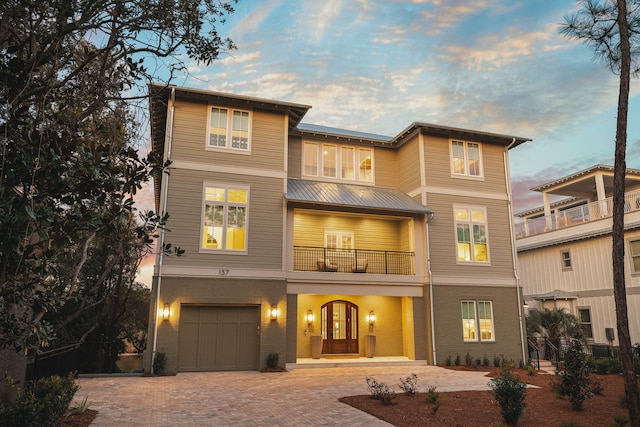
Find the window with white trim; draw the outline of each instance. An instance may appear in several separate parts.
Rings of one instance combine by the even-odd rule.
[[[354,234],[352,231],[332,230],[325,230],[325,248],[332,249],[354,249]]]
[[[572,265],[570,252],[568,249],[566,250],[561,251],[562,270],[570,270],[572,269]]]
[[[583,308],[578,308],[578,320],[580,324],[582,332],[583,332],[584,338],[593,338],[593,332],[591,316],[590,312],[590,308],[587,307]]]
[[[456,229],[457,261],[476,262],[485,263],[489,262],[487,230],[487,220],[486,209],[480,208],[454,207],[454,217]]]
[[[351,146],[325,143],[304,142],[303,147],[303,163],[302,172],[304,177],[315,177],[356,182],[373,182],[373,150],[369,148],[359,148]]]
[[[251,112],[242,110],[230,109],[221,107],[209,106],[208,123],[208,133],[207,148],[236,150],[245,151],[250,151],[250,136]]]
[[[227,187],[213,184],[205,184],[202,217],[202,230],[200,247],[204,249],[246,252],[247,248],[247,232],[249,188],[242,186]]]
[[[640,273],[640,240],[633,240],[629,242],[629,251],[631,259],[632,265],[633,273]]]
[[[464,176],[478,178],[483,176],[481,149],[481,144],[472,142],[453,140],[451,142],[451,168],[453,176]]]
[[[492,305],[492,301],[484,301],[466,300],[461,302],[462,316],[463,337],[464,341],[472,342],[483,341],[495,341]]]

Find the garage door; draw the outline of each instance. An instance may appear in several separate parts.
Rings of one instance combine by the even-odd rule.
[[[180,316],[179,343],[179,371],[212,371],[235,370],[259,370],[259,324],[260,314],[259,307],[224,307],[182,306]]]

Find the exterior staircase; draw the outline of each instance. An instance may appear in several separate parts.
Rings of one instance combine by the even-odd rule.
[[[556,372],[556,367],[552,362],[548,360],[541,359],[539,360],[532,360],[533,365],[537,368],[539,363],[539,369],[540,373],[545,374],[550,374],[554,375]]]

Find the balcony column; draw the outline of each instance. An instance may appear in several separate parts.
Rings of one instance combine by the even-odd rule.
[[[596,192],[598,203],[600,210],[601,217],[605,217],[609,215],[608,210],[606,198],[606,194],[603,175],[599,173],[595,175]]]
[[[544,208],[545,226],[545,230],[551,230],[552,228],[552,221],[550,205],[549,193],[545,191],[543,192],[542,192]]]

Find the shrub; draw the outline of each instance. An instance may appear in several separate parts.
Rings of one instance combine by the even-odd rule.
[[[395,392],[390,390],[387,384],[379,382],[372,377],[366,377],[366,380],[371,398],[378,400],[380,400],[383,404],[387,405],[391,404],[393,400],[396,396]]]
[[[8,427],[15,426],[52,426],[64,415],[78,388],[75,381],[73,372],[65,377],[53,376],[41,379],[34,383],[27,383],[24,389],[15,402],[6,408],[0,416],[3,424]]]
[[[436,390],[436,386],[429,386],[426,391],[426,403],[431,405],[431,409],[434,414],[437,413],[440,406],[440,393]]]
[[[450,353],[445,360],[445,365],[447,366],[451,366],[452,362],[452,357]]]
[[[267,356],[266,361],[267,367],[270,369],[277,369],[279,366],[279,354],[277,353],[271,353]]]
[[[454,365],[457,366],[459,366],[461,363],[461,359],[459,355],[456,355],[456,357],[454,361]]]
[[[524,369],[525,367],[525,363],[522,359],[520,360],[519,361],[518,366],[520,369]]]
[[[482,365],[486,367],[489,367],[490,363],[489,359],[485,354],[482,360]]]
[[[525,407],[526,384],[513,375],[508,368],[503,368],[500,376],[491,380],[489,384],[493,391],[494,396],[501,408],[501,414],[505,422],[511,425],[515,425],[522,414]]]
[[[400,378],[400,388],[407,394],[413,396],[416,394],[417,382],[417,375],[414,373],[412,373],[411,376],[406,377],[406,379],[404,379]]]
[[[167,360],[166,353],[162,351],[157,351],[154,358],[153,363],[153,373],[157,374],[161,374],[166,372],[166,364]]]
[[[623,427],[627,425],[628,421],[629,420],[625,417],[621,415],[616,415],[612,418],[614,418],[614,422],[616,426],[621,427]]]
[[[579,339],[572,339],[568,349],[565,354],[565,370],[557,372],[557,380],[554,385],[555,391],[561,396],[569,398],[572,408],[577,411],[581,410],[585,400],[593,396],[589,386],[589,371],[583,351],[582,344]]]
[[[473,360],[470,354],[470,353],[467,352],[465,356],[465,366],[469,367],[473,366]]]
[[[602,395],[604,389],[602,385],[600,380],[596,379],[591,379],[590,382],[590,391],[595,395]]]

